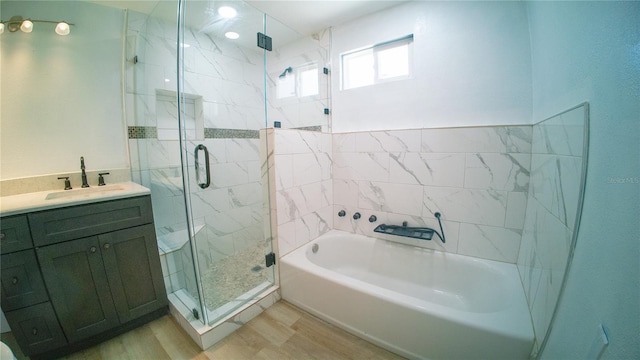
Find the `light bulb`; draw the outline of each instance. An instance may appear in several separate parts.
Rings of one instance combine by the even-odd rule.
[[[33,28],[33,23],[29,20],[24,20],[21,25],[20,28],[23,32],[28,33],[32,32]]]
[[[4,29],[5,27],[4,23],[0,23],[0,34],[4,33]]]
[[[229,38],[230,39],[234,40],[239,38],[239,34],[235,32],[227,32],[226,34],[225,32],[225,37]]]
[[[233,8],[229,6],[223,6],[218,9],[218,14],[223,17],[226,18],[232,18],[236,16],[237,15],[237,11]]]
[[[70,32],[70,26],[65,22],[61,22],[56,25],[55,32],[59,35],[60,35],[64,36],[69,34]]]

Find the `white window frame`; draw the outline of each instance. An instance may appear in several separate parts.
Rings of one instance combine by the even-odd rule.
[[[340,54],[341,76],[341,90],[347,90],[360,88],[383,83],[407,79],[411,78],[413,71],[413,34],[411,34],[406,36],[392,40],[356,49]],[[373,57],[373,78],[370,84],[353,87],[346,87],[346,73],[345,58],[358,54],[360,54],[370,51]],[[407,45],[408,54],[407,57],[407,65],[408,69],[407,74],[388,78],[380,78],[378,62],[378,53],[382,51],[398,47]]]

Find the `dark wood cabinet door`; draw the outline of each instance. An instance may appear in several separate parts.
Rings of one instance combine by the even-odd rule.
[[[157,246],[154,226],[150,224],[98,235],[105,268],[111,292],[120,321],[124,323],[167,305],[167,300]]]
[[[36,250],[46,286],[50,294],[51,302],[58,316],[64,332],[70,343],[101,333],[119,324],[118,319],[112,299],[101,255],[101,250],[98,238],[95,236],[42,247]]]
[[[42,279],[40,273],[34,250],[30,249],[0,256],[0,274],[2,290],[0,292],[1,305],[4,311],[9,311],[48,301],[48,296]]]

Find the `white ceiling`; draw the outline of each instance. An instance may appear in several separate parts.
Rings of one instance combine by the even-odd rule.
[[[282,0],[278,1],[268,0],[251,0],[247,3],[277,20],[301,35],[310,35],[331,26],[335,26],[368,14],[379,11],[406,1],[407,0],[327,0],[323,1],[315,0]],[[100,4],[121,8],[125,8],[148,14],[155,12],[164,5],[171,5],[175,8],[176,0],[84,0]]]
[[[256,8],[301,34],[305,35],[309,35],[332,26],[335,26],[368,14],[373,13],[406,1],[407,0],[333,0],[329,1],[307,0],[285,0],[281,1],[265,0],[251,0],[247,2]]]

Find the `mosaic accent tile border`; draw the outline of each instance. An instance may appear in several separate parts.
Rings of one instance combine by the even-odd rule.
[[[310,131],[321,132],[322,128],[320,125],[315,126],[301,127],[293,128],[296,130]]]
[[[227,139],[232,138],[255,139],[259,139],[259,130],[226,129],[214,128],[205,128],[204,134],[205,138],[210,138]]]
[[[210,128],[204,128],[204,137],[207,139],[229,139],[233,138],[250,139],[259,139],[259,130],[228,129]],[[157,139],[157,127],[139,126],[128,126],[128,139]],[[312,128],[304,128],[301,130],[309,130]],[[312,131],[320,131],[320,127],[317,127],[317,130]]]
[[[128,126],[128,139],[142,139],[157,138],[157,128],[148,126]]]

